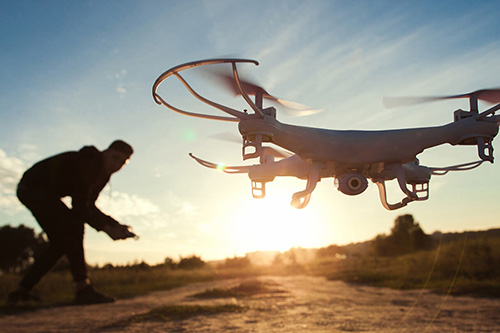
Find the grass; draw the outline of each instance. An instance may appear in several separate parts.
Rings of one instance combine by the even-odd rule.
[[[155,267],[140,269],[132,267],[118,267],[109,269],[90,269],[89,274],[96,290],[105,294],[123,299],[145,294],[159,290],[167,290],[179,287],[187,283],[209,281],[216,278],[216,273],[212,268],[208,267],[202,269],[186,270],[173,270],[162,267]],[[74,296],[74,287],[70,273],[66,270],[48,273],[34,289],[43,301],[39,303],[30,303],[22,304],[14,309],[10,306],[0,306],[0,313],[7,314],[13,311],[28,311],[34,308],[41,307],[67,305],[72,303]],[[21,277],[13,274],[0,275],[0,300],[6,300],[8,293],[15,289]]]
[[[398,289],[429,289],[435,292],[486,297],[500,297],[500,245],[497,240],[478,239],[469,241],[465,240],[448,243],[433,250],[425,251],[394,257],[378,257],[368,256],[341,261],[324,259],[313,264],[311,270],[317,274],[327,276],[329,279]]]
[[[468,240],[464,239],[447,243],[432,250],[393,257],[378,257],[367,255],[350,256],[343,261],[334,256],[323,256],[304,264],[262,266],[213,268],[208,265],[199,269],[171,269],[164,266],[93,268],[89,272],[95,288],[100,292],[120,298],[128,298],[160,290],[166,290],[182,286],[188,283],[240,277],[255,277],[263,275],[305,275],[324,276],[329,279],[374,286],[402,289],[428,289],[433,291],[455,295],[468,295],[486,297],[500,297],[500,238],[482,238]],[[72,302],[74,293],[72,280],[68,271],[56,271],[48,274],[35,289],[38,294],[44,301],[40,304],[23,304],[14,308],[0,305],[0,314],[30,311],[39,307],[66,305]],[[262,283],[254,281],[228,289],[210,289],[195,297],[244,297],[267,292],[279,292]],[[0,276],[0,300],[6,300],[8,293],[16,288],[20,275],[4,274]]]

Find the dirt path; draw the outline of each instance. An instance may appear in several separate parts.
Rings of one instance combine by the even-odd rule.
[[[240,285],[249,279],[236,279],[192,284],[172,290],[126,300],[120,300],[113,304],[84,306],[70,306],[41,309],[34,312],[0,317],[0,332],[222,332],[226,331],[237,332],[404,332],[500,332],[500,299],[479,299],[467,297],[448,297],[420,291],[403,291],[350,285],[337,281],[329,281],[320,277],[298,276],[283,277],[267,276],[257,278],[271,290],[246,297],[235,297],[200,299],[191,297],[195,294],[214,288],[227,289]],[[171,305],[207,305],[215,308],[223,304],[231,304],[241,308],[241,312],[222,312],[210,315],[199,314],[183,320],[172,320],[146,319],[138,316],[156,308]],[[135,316],[136,320],[129,320]]]

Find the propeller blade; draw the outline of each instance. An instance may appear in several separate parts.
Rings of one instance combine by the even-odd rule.
[[[242,144],[243,140],[242,140],[241,136],[235,134],[231,132],[223,132],[215,134],[208,136],[211,138],[222,141],[235,143]]]
[[[477,91],[478,95],[478,99],[481,100],[485,101],[489,103],[494,104],[500,103],[500,88],[496,88],[494,89],[486,89]]]
[[[444,98],[440,97],[388,97],[384,96],[382,99],[382,103],[385,108],[394,108],[413,105],[415,104],[419,104],[440,100]]]
[[[225,67],[224,69],[220,68],[215,68],[212,67],[208,68],[202,68],[212,76],[216,78],[229,92],[236,96],[241,95],[239,90],[232,72]],[[260,92],[264,98],[269,98],[275,100],[277,99],[270,95],[266,90],[242,75],[240,73],[240,82],[243,88],[248,95],[255,95]]]
[[[264,148],[263,146],[264,154],[269,155],[271,155],[277,158],[286,158],[291,156],[294,155],[294,154],[288,151],[281,149],[277,149],[273,147],[265,146]]]
[[[278,98],[276,101],[277,102],[284,107],[284,110],[288,115],[293,116],[299,117],[300,116],[306,116],[311,115],[322,112],[324,110],[318,109],[314,109],[306,105]]]
[[[322,112],[322,110],[312,108],[302,104],[278,98],[270,94],[261,86],[247,78],[243,75],[239,74],[241,86],[246,93],[254,96],[260,93],[264,98],[277,103],[281,105],[286,113],[291,116],[306,116]],[[226,89],[235,96],[241,95],[232,72],[225,68],[225,70],[221,68],[204,68],[209,74],[214,76]]]
[[[479,90],[469,93],[456,95],[444,96],[426,96],[418,97],[420,96],[410,97],[383,97],[382,102],[385,108],[394,108],[398,107],[424,103],[441,100],[447,99],[470,98],[475,96],[479,100],[481,100],[489,103],[494,104],[500,103],[500,88],[494,88],[492,89],[485,89]]]

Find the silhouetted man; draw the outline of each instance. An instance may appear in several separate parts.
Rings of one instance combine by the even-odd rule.
[[[113,302],[114,298],[103,295],[94,290],[87,275],[83,244],[85,221],[97,230],[106,232],[113,240],[124,239],[135,235],[129,229],[98,209],[95,204],[100,192],[108,182],[111,175],[121,169],[126,164],[133,152],[132,147],[123,141],[117,139],[105,150],[101,152],[93,146],[86,146],[78,151],[65,152],[48,158],[37,163],[25,172],[18,185],[17,194],[18,198],[31,212],[48,236],[49,244],[45,252],[38,257],[22,279],[17,290],[9,294],[8,302],[13,303],[23,300],[36,300],[37,297],[31,290],[63,255],[67,255],[76,287],[76,294],[74,302],[78,304],[87,304]],[[60,200],[69,195],[72,199],[71,209]]]

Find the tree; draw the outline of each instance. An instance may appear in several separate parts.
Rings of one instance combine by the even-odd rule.
[[[415,251],[427,249],[432,246],[432,239],[429,235],[425,234],[412,215],[407,214],[399,216],[395,219],[393,229],[392,227],[390,235],[378,235],[372,242],[374,250],[377,255],[388,256],[405,254]]]
[[[191,257],[183,258],[180,261],[177,267],[180,269],[195,269],[204,267],[206,263],[200,257],[193,255]]]
[[[169,257],[166,257],[163,264],[166,268],[173,269],[177,268],[177,263],[176,265],[175,260]]]
[[[26,268],[33,260],[33,257],[36,250],[42,246],[46,246],[47,242],[43,234],[36,235],[34,229],[21,225],[14,227],[7,225],[0,227],[0,270],[7,272],[19,272]]]

